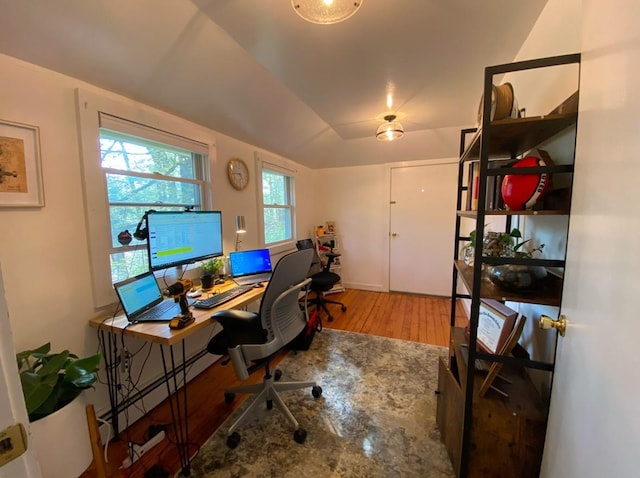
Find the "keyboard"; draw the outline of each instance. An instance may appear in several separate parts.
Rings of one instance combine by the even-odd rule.
[[[172,300],[165,300],[134,319],[137,322],[166,321],[170,321],[175,315],[180,313],[180,306]]]
[[[205,299],[198,300],[192,305],[196,308],[201,309],[210,309],[225,303],[253,289],[253,286],[248,285],[246,286],[238,286]]]

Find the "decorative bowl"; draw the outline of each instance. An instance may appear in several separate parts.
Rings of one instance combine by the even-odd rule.
[[[519,292],[534,291],[542,287],[546,281],[548,274],[546,268],[541,266],[533,266],[508,264],[496,265],[488,267],[488,276],[492,283],[501,288],[506,290]]]

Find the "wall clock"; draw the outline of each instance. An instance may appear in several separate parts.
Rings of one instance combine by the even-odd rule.
[[[228,161],[227,168],[227,173],[230,183],[235,189],[239,190],[243,190],[248,185],[249,179],[249,170],[246,164],[243,160],[237,158],[233,158]]]

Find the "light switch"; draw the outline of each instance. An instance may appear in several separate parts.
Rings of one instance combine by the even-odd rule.
[[[0,467],[8,463],[18,457],[26,451],[27,445],[27,437],[25,429],[22,424],[15,424],[0,432]]]

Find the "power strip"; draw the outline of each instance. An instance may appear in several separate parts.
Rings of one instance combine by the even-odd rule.
[[[165,431],[160,431],[144,444],[142,445],[133,444],[132,457],[128,457],[123,460],[122,467],[125,469],[130,467],[141,457],[164,439],[165,435]]]

